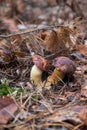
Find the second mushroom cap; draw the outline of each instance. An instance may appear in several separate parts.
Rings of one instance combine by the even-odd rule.
[[[71,74],[76,70],[76,68],[75,63],[67,57],[61,56],[62,57],[58,57],[54,59],[52,65],[58,69],[60,71],[66,74],[72,73]]]

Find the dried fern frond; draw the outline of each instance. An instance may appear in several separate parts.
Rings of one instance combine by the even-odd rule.
[[[72,23],[72,29],[76,30],[80,30],[78,31],[81,32],[87,30],[87,19],[84,19],[80,17],[77,17],[77,19],[76,17]]]
[[[61,49],[63,48],[61,47],[65,48],[65,45],[63,43],[59,43],[62,41],[59,42],[59,40],[57,32],[53,30],[54,31],[51,31],[50,35],[48,37],[44,42],[46,47],[46,50],[51,52],[60,50]]]
[[[14,58],[14,54],[12,49],[12,45],[9,43],[4,39],[0,39],[0,64],[7,64],[11,62]]]
[[[38,37],[32,33],[31,35],[30,33],[26,40],[26,44],[28,48],[31,52],[35,52],[37,54],[44,55],[42,43],[42,40]]]
[[[47,50],[51,52],[59,51],[63,49],[70,51],[69,52],[75,48],[77,37],[76,38],[77,31],[65,26],[66,27],[61,27],[58,29],[54,31],[55,30],[51,31],[51,33],[50,34],[44,42],[46,47],[46,51]]]

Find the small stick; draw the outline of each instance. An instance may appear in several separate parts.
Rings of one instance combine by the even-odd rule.
[[[4,35],[0,35],[1,38],[6,38],[18,35],[27,34],[25,33],[30,33],[42,30],[46,30],[46,29],[50,30],[56,27],[62,27],[64,25],[58,25],[54,26],[46,26],[41,28],[37,28],[30,30],[30,29],[22,32],[18,31],[20,32],[16,32],[12,34]]]

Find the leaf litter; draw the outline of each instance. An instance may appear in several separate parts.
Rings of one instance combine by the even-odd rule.
[[[48,1],[50,0],[43,1],[39,0],[39,2],[35,1],[25,1],[19,0],[19,2],[7,2],[1,0],[2,10],[6,9],[3,16],[1,11],[0,16],[1,17],[0,24],[0,81],[0,92],[2,95],[0,98],[0,117],[2,117],[0,121],[0,129],[5,130],[5,129],[14,130],[18,129],[31,130],[38,130],[36,129],[45,130],[63,130],[61,129],[68,130],[83,130],[87,129],[87,114],[86,109],[87,97],[86,93],[87,87],[86,79],[87,81],[87,57],[86,46],[85,42],[87,38],[85,31],[87,29],[86,26],[87,21],[79,18],[74,20],[75,15],[85,17],[84,10],[77,11],[80,6],[77,2],[79,0],[75,0],[76,6],[72,6],[72,0],[70,0],[70,4],[68,0],[61,4],[61,3],[54,1]],[[50,64],[52,63],[53,59],[59,56],[64,56],[68,57],[74,61],[76,65],[76,70],[73,75],[66,75],[64,79],[59,82],[56,86],[51,86],[51,90],[46,90],[42,87],[42,91],[38,90],[35,84],[31,83],[30,78],[30,72],[33,65],[32,57],[32,53],[39,55],[48,60]],[[42,80],[46,80],[49,75],[53,72],[54,69],[51,65],[50,67],[48,72],[43,72]],[[24,26],[29,29],[20,29],[18,25]],[[60,5],[61,7],[58,15],[58,9]],[[3,81],[7,81],[3,85]],[[40,6],[42,2],[43,7]],[[67,19],[69,20],[67,25]],[[65,13],[65,16],[62,14]]]

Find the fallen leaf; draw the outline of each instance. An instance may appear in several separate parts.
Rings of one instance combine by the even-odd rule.
[[[54,112],[52,115],[48,116],[47,120],[50,122],[58,122],[67,121],[72,122],[72,124],[76,125],[81,123],[81,121],[79,117],[78,119],[79,115],[79,114],[83,108],[82,106],[74,106],[71,108],[72,107],[68,108],[60,109],[59,110]]]
[[[52,52],[63,50],[67,50],[66,53],[68,53],[75,48],[76,44],[76,37],[73,36],[77,33],[77,32],[73,30],[68,27],[62,27],[56,30],[52,30],[50,33],[50,35],[47,35],[46,41],[45,39],[44,41],[46,48],[46,50]]]
[[[9,32],[13,32],[18,31],[17,23],[16,22],[14,19],[11,19],[3,18],[2,21],[4,25]]]
[[[78,45],[78,48],[80,52],[83,56],[87,57],[87,45]]]
[[[62,44],[59,44],[58,35],[57,37],[57,32],[56,31],[52,31],[48,37],[47,35],[47,38],[44,42],[46,46],[46,50],[51,52],[54,51],[58,50],[62,47],[60,45]],[[61,45],[64,46],[64,45],[65,44]]]
[[[17,112],[18,108],[16,104],[15,104],[13,99],[9,96],[3,96],[5,97],[0,97],[0,124],[6,124],[11,120],[13,119],[15,113]]]
[[[6,64],[12,62],[10,61],[14,59],[14,54],[12,50],[12,45],[11,44],[7,42],[8,41],[4,39],[0,39],[0,64]]]
[[[86,108],[82,109],[81,113],[79,115],[80,119],[84,122],[85,125],[87,125],[87,106]]]
[[[81,89],[81,95],[87,98],[87,85]]]

